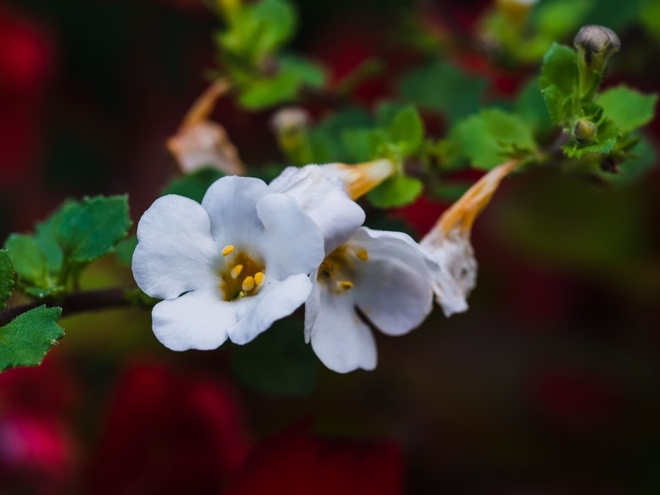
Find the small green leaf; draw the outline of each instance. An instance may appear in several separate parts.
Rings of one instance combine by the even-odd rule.
[[[550,48],[544,57],[539,83],[542,91],[551,86],[555,86],[566,96],[572,95],[577,91],[578,79],[577,56],[575,51],[567,46],[554,43]]]
[[[366,195],[373,205],[380,208],[391,208],[404,206],[413,202],[421,193],[423,188],[423,184],[420,180],[399,174],[388,179]]]
[[[65,255],[74,263],[86,263],[110,253],[117,242],[125,236],[131,225],[129,217],[127,196],[100,197],[86,198],[80,202],[74,201],[67,202],[54,217],[51,224],[56,237]]]
[[[27,285],[47,286],[49,275],[48,263],[44,254],[34,237],[20,234],[12,234],[6,241],[5,246],[12,258],[14,266],[20,281]]]
[[[544,60],[539,81],[540,88],[546,102],[551,119],[556,124],[566,127],[573,118],[579,111],[578,104],[578,79],[577,56],[575,51],[568,47],[554,43],[546,54]]]
[[[550,120],[548,110],[544,98],[537,80],[533,80],[524,86],[514,104],[515,113],[531,126],[535,135],[544,135],[552,129],[552,123]]]
[[[468,75],[457,68],[447,63],[439,61],[428,66],[415,69],[405,75],[402,80],[400,86],[401,93],[406,100],[424,109],[433,110],[443,113],[451,121],[468,115],[478,110],[488,83],[485,80]]]
[[[482,111],[477,115],[470,117],[457,124],[452,137],[458,142],[459,147],[470,160],[473,167],[488,170],[500,164],[509,157],[533,153],[536,149],[536,144],[530,126],[518,116],[506,112],[500,109],[487,109]]]
[[[201,203],[203,197],[208,189],[213,183],[225,174],[216,169],[212,168],[203,168],[191,174],[172,180],[163,191],[162,195],[171,194],[175,194],[189,198]]]
[[[238,378],[253,388],[275,394],[291,396],[304,396],[311,392],[315,383],[318,365],[318,361],[310,346],[305,344],[302,322],[291,318],[274,322],[272,327],[248,345],[233,347],[229,359],[231,368]]]
[[[6,302],[10,296],[14,285],[14,269],[11,258],[7,250],[0,250],[0,310],[3,310],[6,306]]]
[[[624,135],[650,122],[654,116],[654,111],[657,100],[657,94],[652,94],[646,95],[624,86],[620,86],[608,90],[602,93],[596,102],[603,108],[603,113],[604,117],[611,119],[614,123]]]
[[[239,101],[242,106],[248,109],[259,110],[277,104],[292,100],[297,93],[299,86],[299,81],[295,74],[281,71],[273,77],[264,77],[251,79],[242,89],[239,97]]]
[[[282,55],[279,60],[279,70],[284,73],[293,75],[297,81],[299,86],[304,85],[316,88],[324,86],[327,79],[327,73],[323,67],[304,58],[291,55]]]
[[[64,331],[57,323],[62,311],[60,307],[48,308],[44,306],[40,306],[18,316],[8,324],[0,328],[0,371],[19,366],[35,366],[40,364],[48,350],[64,336]]]
[[[424,130],[421,118],[416,108],[412,105],[408,105],[396,114],[388,126],[389,140],[399,148],[403,157],[407,157],[417,151],[422,143],[424,135]]]
[[[284,0],[263,0],[251,6],[249,13],[252,21],[256,27],[252,37],[250,41],[253,43],[256,52],[262,55],[272,53],[291,37],[294,31],[296,24],[296,14],[290,3]]]
[[[368,129],[347,129],[342,134],[342,143],[347,152],[350,157],[350,161],[357,162],[362,162],[367,161],[372,158],[371,149],[371,136],[372,130]]]

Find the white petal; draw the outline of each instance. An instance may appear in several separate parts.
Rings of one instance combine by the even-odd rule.
[[[305,342],[310,343],[312,329],[320,311],[322,286],[317,280],[318,274],[318,270],[315,270],[310,276],[310,280],[312,283],[312,288],[305,304],[304,330]]]
[[[358,306],[372,323],[384,333],[391,335],[401,335],[407,333],[421,324],[431,311],[433,303],[433,294],[430,275],[425,255],[419,246],[407,235],[397,232],[376,231],[362,227],[352,238],[349,244],[354,243],[368,250],[368,260],[357,265],[359,270],[353,291]]]
[[[229,244],[244,248],[256,245],[260,240],[263,230],[263,226],[257,214],[256,205],[261,198],[270,192],[268,186],[262,181],[255,178],[231,176],[218,179],[207,191],[202,201],[203,208],[207,210],[211,221],[211,232],[213,237],[220,246]]]
[[[274,322],[291,314],[305,302],[311,289],[311,282],[305,274],[299,274],[288,278],[283,281],[269,280],[257,295],[245,298],[234,303],[238,309],[239,319],[237,323],[228,330],[229,337],[235,344],[244,344],[252,340],[269,328]]]
[[[308,274],[320,265],[324,257],[323,238],[315,222],[301,210],[294,199],[284,194],[270,194],[263,197],[257,205],[258,215],[263,224],[265,231],[261,241],[266,264],[266,275],[281,281],[288,276],[301,273]]]
[[[218,283],[215,265],[218,253],[210,232],[210,220],[206,211],[195,201],[177,195],[167,195],[156,200],[152,206],[142,216],[137,229],[138,244],[133,257],[132,266],[134,276],[138,286],[151,297],[170,299],[176,297],[185,292]]]
[[[349,293],[334,294],[322,289],[320,309],[311,332],[311,343],[313,350],[326,367],[340,373],[346,373],[359,368],[370,370],[376,368],[377,356],[375,341],[371,331],[367,325],[361,321],[354,307],[354,302]]]
[[[365,218],[365,214],[361,207],[347,196],[342,181],[334,174],[317,165],[308,165],[302,168],[290,167],[284,170],[280,176],[273,180],[269,185],[274,192],[281,192],[295,198],[302,210],[314,220],[320,229],[325,241],[325,252],[329,253],[348,240],[355,230],[361,226]]]
[[[421,242],[421,246],[429,252],[439,264],[441,269],[433,279],[434,290],[438,304],[442,307],[444,314],[448,317],[455,313],[465,312],[468,308],[467,298],[476,285],[477,271],[478,266],[470,240],[456,229],[445,235],[434,228]]]
[[[218,348],[227,338],[227,331],[237,320],[237,308],[234,303],[221,300],[219,291],[211,289],[189,292],[176,299],[162,301],[155,306],[152,311],[153,325],[153,331],[160,342],[170,349],[180,351],[191,349],[208,350]]]

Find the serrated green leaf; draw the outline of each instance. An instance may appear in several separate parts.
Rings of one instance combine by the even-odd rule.
[[[294,74],[283,72],[279,72],[276,76],[270,77],[254,78],[244,85],[239,96],[239,101],[242,106],[248,109],[259,110],[277,104],[292,100],[297,93],[299,86],[299,82],[297,78]]]
[[[60,285],[56,285],[51,287],[23,287],[21,290],[26,294],[32,297],[40,299],[53,296],[64,292],[66,288]]]
[[[279,60],[279,70],[285,73],[292,74],[298,82],[298,85],[304,85],[316,88],[324,86],[327,79],[327,73],[325,69],[319,65],[301,57],[290,55],[282,55]]]
[[[44,253],[33,236],[18,234],[12,234],[5,243],[5,246],[12,258],[13,264],[21,282],[27,285],[48,286],[49,271],[48,264]]]
[[[208,189],[215,181],[224,176],[224,174],[218,170],[213,168],[204,168],[198,170],[191,174],[172,180],[163,191],[162,195],[171,194],[175,194],[189,198],[201,203],[204,195]]]
[[[21,314],[8,324],[0,328],[0,371],[19,366],[35,366],[40,364],[48,350],[64,336],[64,331],[57,323],[62,311],[60,307],[48,308],[43,305]]]
[[[368,161],[371,157],[371,135],[372,131],[369,129],[347,129],[342,134],[342,143],[348,154],[351,162],[361,162]]]
[[[417,151],[422,143],[424,135],[424,130],[421,118],[416,108],[412,104],[405,107],[394,116],[388,127],[389,140],[399,148],[403,157],[407,157]]]
[[[618,173],[613,174],[609,173],[602,173],[598,175],[606,181],[617,187],[624,187],[634,183],[647,174],[655,166],[657,166],[656,154],[654,149],[648,141],[644,139],[640,139],[640,141],[627,153],[622,162],[618,166]]]
[[[536,144],[530,126],[518,116],[506,112],[500,109],[487,109],[482,111],[477,115],[465,119],[456,126],[453,135],[463,153],[469,158],[473,167],[482,169],[489,170],[502,163],[508,157],[532,153],[536,151]]]
[[[125,236],[131,225],[129,217],[127,196],[118,196],[104,197],[100,196],[92,198],[85,198],[81,202],[71,201],[64,205],[54,217],[50,223],[56,238],[67,258],[74,263],[86,263],[110,253],[117,242]]]
[[[468,75],[459,69],[444,62],[438,61],[428,66],[415,69],[406,74],[401,80],[400,89],[401,93],[406,100],[424,109],[434,110],[442,113],[451,121],[468,115],[477,111],[488,83],[485,80]]]
[[[620,86],[608,90],[602,93],[598,98],[597,102],[603,109],[603,113],[604,117],[611,119],[621,132],[622,134],[626,134],[650,122],[654,116],[654,111],[657,100],[657,94],[643,94],[637,91],[624,86]]]
[[[549,117],[548,108],[541,92],[539,84],[537,80],[533,80],[524,86],[514,104],[515,113],[528,123],[533,130],[534,134],[540,135],[544,135],[552,129],[552,123]]]
[[[421,193],[423,188],[423,184],[420,180],[400,174],[389,178],[373,190],[368,193],[367,197],[374,206],[381,208],[391,208],[404,206],[413,202]]]
[[[36,225],[36,231],[34,238],[45,257],[49,268],[50,275],[53,276],[59,273],[61,269],[63,261],[63,253],[61,248],[58,243],[55,235],[54,228],[50,221],[47,221]]]
[[[8,251],[3,249],[4,250],[0,250],[0,310],[3,310],[6,306],[6,302],[10,296],[14,285],[14,269],[11,258]]]
[[[578,93],[578,85],[579,81],[576,52],[568,47],[554,43],[545,55],[539,79],[539,85],[547,105],[549,114],[553,123],[566,127],[579,110],[578,105],[579,100]]]
[[[318,361],[310,346],[305,344],[303,336],[303,322],[291,318],[273,323],[272,327],[248,345],[235,347],[232,349],[229,360],[232,370],[239,379],[253,388],[271,393],[290,396],[304,396],[311,392],[315,383],[318,365]]]

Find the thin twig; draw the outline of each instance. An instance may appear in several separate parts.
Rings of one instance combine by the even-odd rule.
[[[0,326],[7,324],[16,317],[30,310],[43,305],[52,306],[60,306],[63,311],[63,316],[69,316],[81,312],[126,307],[132,304],[127,295],[128,288],[122,287],[116,288],[85,291],[73,293],[60,300],[47,299],[30,303],[9,307],[0,312]]]

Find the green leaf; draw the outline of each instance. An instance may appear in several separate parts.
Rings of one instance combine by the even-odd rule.
[[[208,189],[215,181],[224,176],[224,174],[218,170],[213,168],[203,168],[191,174],[172,180],[163,191],[162,195],[171,194],[175,194],[189,198],[201,203],[204,195]]]
[[[530,125],[535,135],[544,135],[552,129],[552,123],[550,120],[548,110],[544,98],[537,80],[533,80],[524,86],[514,104],[515,113]]]
[[[399,148],[404,158],[418,150],[422,143],[424,135],[424,130],[421,118],[416,108],[412,105],[408,105],[395,115],[389,125],[388,130],[390,141]]]
[[[48,286],[49,270],[48,263],[44,254],[39,245],[33,236],[18,234],[12,234],[5,243],[5,246],[12,258],[14,266],[20,281],[28,285]]]
[[[369,192],[367,196],[373,205],[380,208],[391,208],[404,206],[413,202],[421,193],[423,188],[423,184],[420,180],[400,174],[389,178],[373,190]]]
[[[254,32],[251,41],[255,47],[255,51],[261,55],[272,53],[291,37],[296,26],[296,14],[293,8],[289,2],[282,0],[263,0],[251,6],[249,13],[250,17],[255,26]]]
[[[279,72],[276,76],[267,78],[256,78],[252,79],[243,87],[239,97],[239,102],[244,108],[256,110],[261,109],[277,104],[292,100],[297,93],[299,86],[299,82],[297,78],[294,74],[283,72]]]
[[[229,359],[230,365],[233,371],[240,380],[253,388],[275,394],[291,396],[304,396],[311,392],[315,383],[318,365],[318,361],[310,346],[305,344],[304,339],[303,325],[301,321],[290,318],[273,323],[272,327],[248,345],[233,347]]]
[[[468,75],[459,69],[447,63],[439,61],[428,66],[415,69],[406,74],[400,82],[400,91],[404,99],[424,109],[439,111],[452,121],[475,112],[479,109],[487,84],[485,80]]]
[[[487,109],[482,111],[477,115],[465,119],[456,126],[453,135],[463,153],[469,158],[473,167],[488,170],[500,164],[509,157],[533,153],[536,149],[536,144],[530,126],[518,116],[506,112],[500,109]]]
[[[10,296],[14,285],[14,269],[11,258],[7,250],[0,250],[0,310],[3,310],[6,306],[6,302]]]
[[[573,118],[579,111],[578,104],[578,79],[577,56],[575,51],[568,47],[554,43],[544,57],[539,83],[543,95],[552,121],[556,124],[566,127]]]
[[[86,263],[110,253],[117,242],[125,236],[131,225],[129,217],[127,196],[117,196],[105,197],[99,196],[92,198],[85,198],[81,202],[75,201],[67,202],[56,214],[51,221],[51,227],[66,257],[73,263]]]
[[[657,100],[657,94],[651,94],[647,95],[624,86],[620,86],[608,90],[602,93],[598,98],[597,102],[603,109],[603,113],[604,117],[611,119],[614,123],[624,135],[638,128],[643,126],[652,120],[654,116],[654,111]]]
[[[137,237],[133,235],[121,241],[117,244],[115,249],[117,258],[120,263],[125,266],[130,267],[132,263],[132,257],[138,242]]]
[[[371,138],[372,130],[368,129],[347,129],[342,134],[342,143],[347,152],[350,157],[350,161],[357,162],[362,162],[367,161],[372,158],[371,149]]]
[[[299,86],[304,85],[316,88],[324,86],[327,79],[327,73],[325,69],[319,65],[303,58],[291,55],[282,55],[279,60],[279,70],[285,73],[293,75],[297,81]]]
[[[0,371],[19,366],[35,366],[40,364],[48,350],[64,336],[64,331],[57,323],[62,311],[60,307],[48,308],[44,306],[40,306],[18,316],[8,324],[0,328]]]

